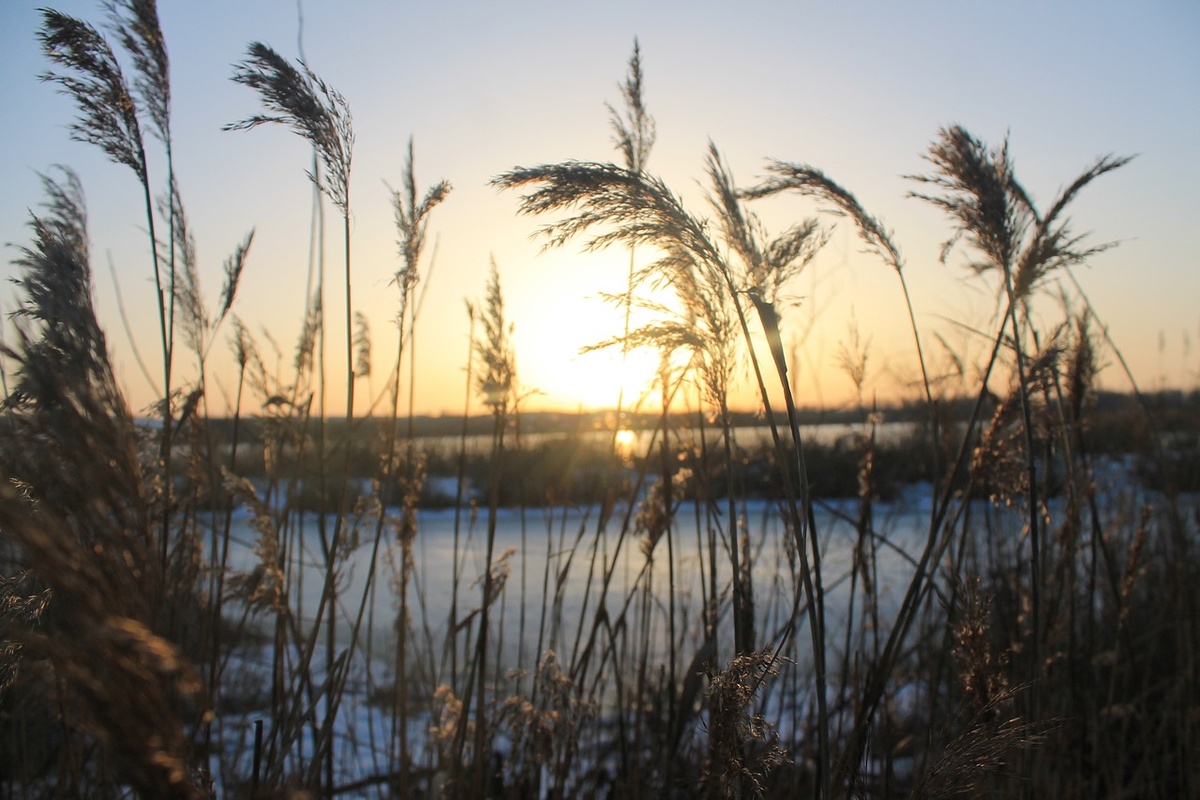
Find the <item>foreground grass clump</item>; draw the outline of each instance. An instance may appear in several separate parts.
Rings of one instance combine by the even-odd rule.
[[[1016,177],[1007,143],[992,148],[958,125],[937,132],[915,194],[948,214],[950,245],[967,247],[975,279],[996,294],[987,358],[941,366],[928,356],[895,235],[828,174],[805,164],[773,161],[762,185],[739,187],[715,144],[704,159],[708,206],[702,217],[648,169],[654,133],[636,44],[612,119],[622,164],[574,161],[512,170],[493,182],[520,195],[521,213],[553,216],[542,231],[551,245],[627,246],[631,259],[618,334],[596,345],[658,352],[661,411],[645,413],[623,397],[614,422],[639,433],[618,450],[616,426],[550,438],[527,413],[497,265],[478,301],[468,301],[464,413],[434,446],[399,408],[415,392],[413,366],[427,225],[451,189],[444,181],[418,191],[411,143],[394,205],[401,259],[393,277],[401,338],[372,417],[354,404],[355,383],[378,367],[367,320],[351,305],[350,107],[309,68],[255,43],[234,75],[265,107],[234,128],[283,121],[313,144],[314,227],[324,198],[341,212],[343,308],[334,345],[345,350],[350,414],[335,419],[325,410],[327,309],[323,253],[316,252],[291,365],[275,369],[232,309],[253,238],[234,247],[214,312],[205,305],[191,232],[173,175],[166,51],[153,2],[119,0],[106,20],[121,55],[89,24],[46,10],[41,41],[81,114],[71,132],[132,169],[145,191],[160,316],[161,399],[150,422],[136,421],[120,391],[95,311],[83,189],[68,171],[45,180],[46,204],[30,221],[31,243],[20,252],[15,340],[3,347],[0,467],[0,786],[17,797],[399,796],[404,797],[716,797],[1191,796],[1200,788],[1197,554],[1194,397],[1098,395],[1093,386],[1105,352],[1118,354],[1081,291],[1047,297],[1047,283],[1100,250],[1072,232],[1066,213],[1079,192],[1127,160],[1101,157],[1041,210]],[[788,289],[825,244],[827,209],[847,217],[892,275],[911,320],[921,400],[906,408],[844,411],[849,430],[829,443],[808,438],[813,416],[792,393],[784,341]],[[232,419],[209,419],[205,357],[225,324],[237,365]],[[760,443],[728,403],[734,379],[746,371],[763,394]],[[756,203],[816,202],[813,214],[773,236],[756,216]],[[162,201],[155,206],[142,127],[168,151]],[[844,362],[860,391],[867,353],[855,351]],[[197,369],[180,375],[176,333]],[[654,312],[651,323],[632,325],[635,307]],[[765,402],[778,383],[783,410]]]

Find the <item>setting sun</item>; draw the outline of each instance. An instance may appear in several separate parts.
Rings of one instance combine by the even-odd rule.
[[[624,310],[599,296],[594,285],[600,282],[607,293],[624,291],[628,273],[628,254],[616,251],[584,257],[560,251],[544,253],[540,268],[507,272],[501,263],[506,301],[514,326],[514,344],[522,389],[532,393],[528,407],[599,410],[616,408],[618,403],[628,410],[640,406],[658,408],[657,391],[652,391],[658,368],[658,353],[641,348],[622,355],[620,344],[596,349],[588,349],[618,339],[624,329]],[[632,329],[650,321],[635,309],[631,318]]]
[[[654,389],[657,358],[653,353],[638,351],[629,352],[623,360],[621,352],[615,348],[610,351],[582,353],[569,363],[556,369],[557,374],[561,369],[561,381],[546,389],[547,395],[562,397],[564,407],[573,399],[576,405],[588,410],[615,409],[619,404],[626,409],[657,407],[657,393]]]

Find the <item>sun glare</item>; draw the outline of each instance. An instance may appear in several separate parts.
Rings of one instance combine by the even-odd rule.
[[[547,285],[538,287],[534,302],[523,308],[520,300],[514,301],[512,315],[517,322],[515,344],[522,384],[539,394],[530,404],[561,409],[607,410],[615,407],[658,409],[658,392],[653,389],[658,369],[658,353],[647,349],[639,349],[623,354],[619,345],[583,352],[587,348],[618,337],[624,325],[620,309],[589,295],[583,279],[590,272],[566,267],[574,263],[568,259],[550,264],[539,276],[546,276]],[[619,261],[611,265],[609,272],[616,274],[624,267]],[[632,326],[644,324],[635,311]],[[519,298],[515,288],[511,295]],[[551,303],[545,299],[559,298]]]
[[[589,410],[613,409],[620,405],[626,409],[657,407],[657,393],[653,389],[657,366],[657,356],[651,352],[633,351],[623,356],[615,347],[614,350],[584,353],[573,359],[562,386],[557,388],[567,397],[573,398],[577,405]]]

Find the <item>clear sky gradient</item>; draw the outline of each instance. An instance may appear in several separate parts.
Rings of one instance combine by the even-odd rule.
[[[350,101],[357,139],[352,180],[354,302],[372,321],[376,367],[358,395],[380,394],[395,345],[396,289],[388,283],[399,266],[388,186],[399,186],[407,140],[414,137],[419,187],[446,178],[455,189],[431,219],[424,304],[415,342],[417,412],[462,410],[469,328],[463,300],[482,297],[491,256],[500,268],[523,388],[538,391],[528,407],[568,408],[615,405],[621,374],[616,356],[579,355],[580,348],[620,332],[622,315],[598,296],[623,290],[628,256],[623,250],[586,256],[573,247],[544,254],[530,236],[545,220],[516,217],[518,198],[487,186],[506,169],[570,159],[617,161],[605,102],[616,104],[635,36],[641,44],[647,102],[659,134],[648,165],[703,215],[703,158],[710,138],[721,150],[741,185],[756,183],[767,157],[814,164],[847,187],[894,232],[907,260],[916,312],[936,363],[947,363],[933,332],[968,359],[982,357],[983,341],[972,330],[993,330],[994,286],[969,274],[962,251],[942,266],[937,253],[951,229],[931,206],[905,196],[915,186],[901,176],[927,171],[921,156],[940,126],[957,123],[991,144],[1008,137],[1020,180],[1043,205],[1101,154],[1138,155],[1130,165],[1093,183],[1072,210],[1077,229],[1120,244],[1076,273],[1144,388],[1197,386],[1200,363],[1200,262],[1194,242],[1200,181],[1200,6],[1192,2],[817,3],[749,2],[303,2],[303,29],[295,0],[162,1],[159,8],[172,68],[176,166],[211,302],[221,286],[221,262],[252,227],[258,231],[234,312],[257,334],[268,329],[288,366],[303,314],[311,198],[308,145],[280,126],[224,133],[221,126],[259,111],[257,96],[231,81],[232,67],[256,39],[293,58],[300,38],[310,66]],[[1,127],[0,244],[25,244],[29,211],[42,200],[37,173],[59,162],[77,169],[87,190],[98,300],[116,362],[135,411],[155,396],[136,367],[119,320],[110,260],[142,354],[157,375],[157,320],[139,188],[131,172],[67,136],[75,107],[36,76],[48,67],[35,39],[42,1],[0,0],[0,93],[7,118]],[[896,277],[866,254],[843,222],[820,258],[792,289],[798,304],[784,320],[804,405],[851,403],[852,384],[836,363],[854,325],[870,344],[867,390],[883,399],[912,395],[917,366]],[[798,198],[764,202],[759,212],[774,233],[815,211]],[[341,311],[341,280],[330,281],[330,376],[342,374]],[[208,368],[225,392],[232,392],[225,330]],[[51,6],[99,24],[103,17],[98,1],[64,0]],[[654,358],[633,359],[626,395],[648,377]],[[329,225],[330,275],[340,271],[339,229]],[[1109,388],[1129,388],[1112,365],[1101,376]],[[6,246],[0,276],[12,277],[15,249]],[[184,380],[197,371],[183,355],[176,370]],[[1060,317],[1052,303],[1041,304],[1046,326]],[[0,307],[11,312],[15,295],[0,290]],[[209,411],[223,413],[218,392]]]

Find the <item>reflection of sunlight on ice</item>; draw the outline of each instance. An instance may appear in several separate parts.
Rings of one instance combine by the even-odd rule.
[[[620,429],[615,433],[614,440],[615,451],[623,463],[627,466],[631,465],[637,440],[637,436],[632,430],[626,429]]]

